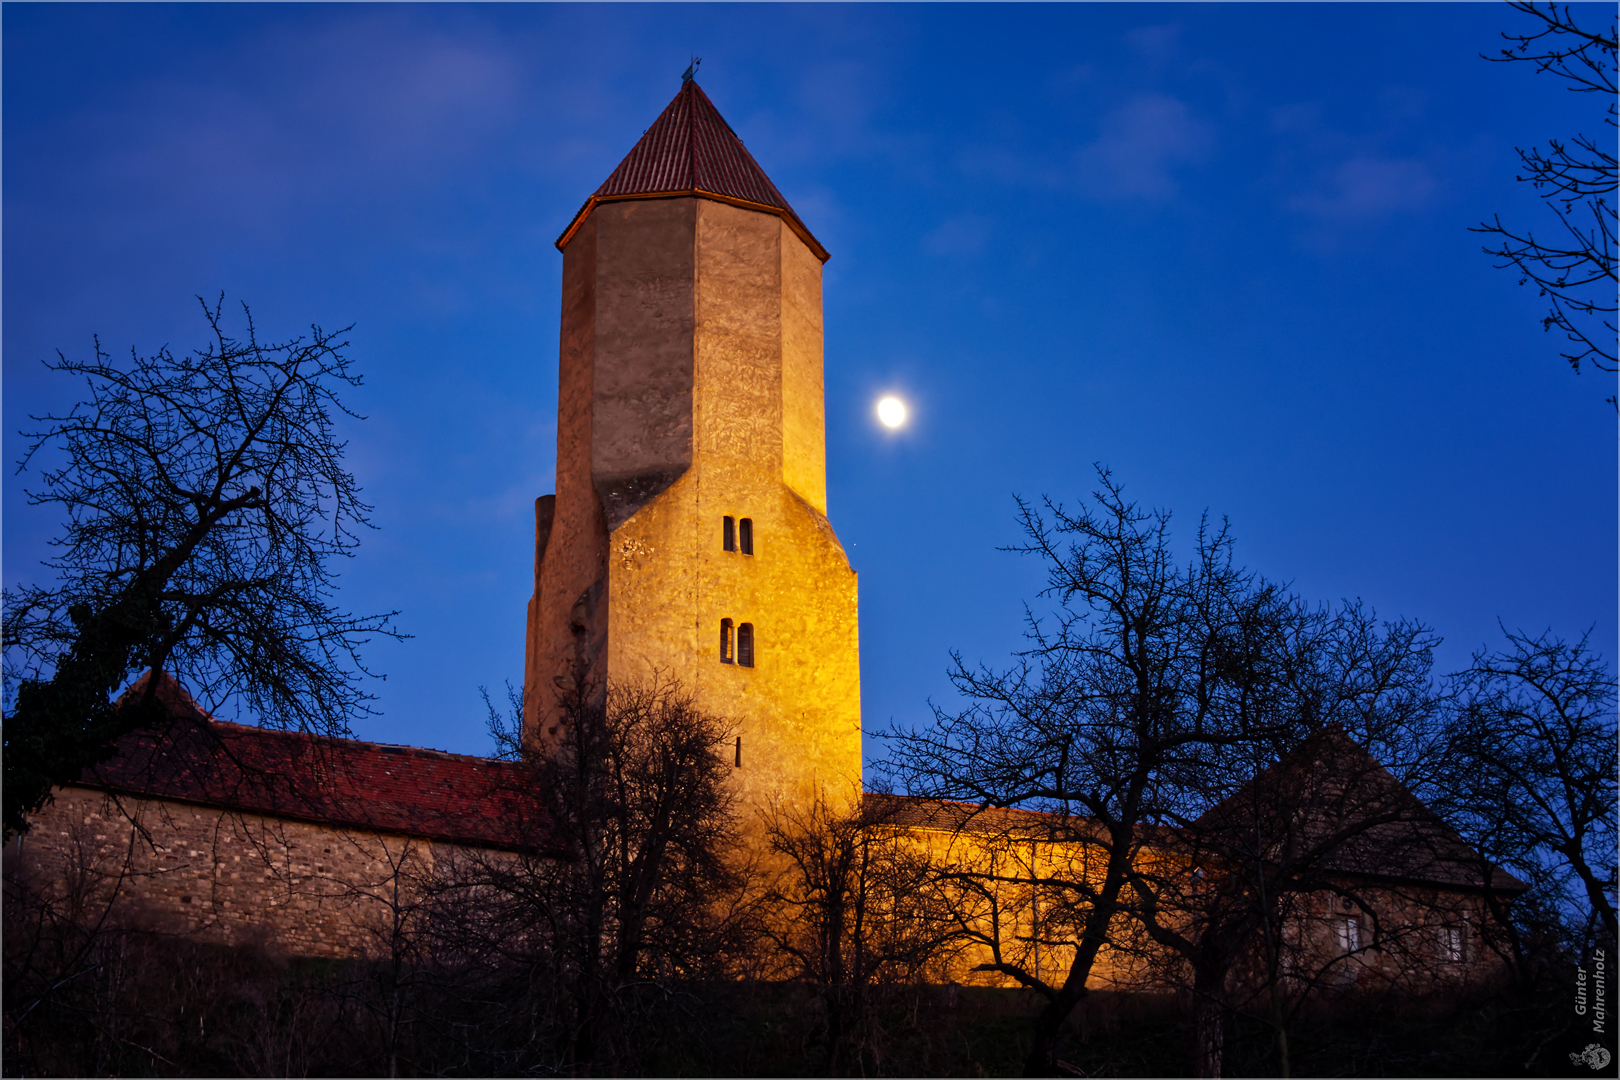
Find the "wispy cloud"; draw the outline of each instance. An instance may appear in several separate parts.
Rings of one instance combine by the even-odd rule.
[[[1102,119],[1097,140],[1083,147],[1075,157],[1076,178],[1083,189],[1100,198],[1138,198],[1161,201],[1178,193],[1175,169],[1205,160],[1214,145],[1215,127],[1195,117],[1183,101],[1169,95],[1150,93],[1139,95]]]
[[[101,147],[99,158],[70,182],[105,189],[104,202],[123,220],[125,201],[136,194],[150,204],[139,220],[151,220],[150,203],[187,207],[190,218],[216,214],[238,224],[258,223],[269,235],[283,224],[288,207],[334,199],[376,201],[390,191],[437,182],[514,121],[523,90],[517,64],[505,45],[488,34],[453,35],[386,13],[369,13],[327,24],[317,33],[272,32],[243,56],[231,77],[208,71],[163,74],[136,88],[130,99],[71,119],[82,135]]]
[[[1427,206],[1440,187],[1439,181],[1428,164],[1418,159],[1358,156],[1325,170],[1313,188],[1295,196],[1288,203],[1290,209],[1332,223],[1349,223],[1383,218],[1396,213],[1417,211]]]
[[[1361,118],[1365,130],[1351,132],[1324,121],[1321,101],[1306,101],[1279,106],[1271,111],[1268,127],[1275,136],[1278,167],[1285,179],[1281,206],[1331,232],[1341,227],[1356,227],[1429,208],[1443,192],[1446,154],[1423,138],[1424,95],[1401,87],[1387,87],[1366,93],[1367,114]]]

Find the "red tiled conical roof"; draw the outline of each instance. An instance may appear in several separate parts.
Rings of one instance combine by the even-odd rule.
[[[688,81],[599,189],[587,201],[555,244],[562,250],[597,203],[633,199],[681,196],[699,196],[781,216],[823,262],[829,257],[695,81]]]

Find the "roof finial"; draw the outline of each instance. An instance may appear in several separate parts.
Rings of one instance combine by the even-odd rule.
[[[694,81],[696,73],[701,62],[701,58],[693,56],[690,65],[682,75],[681,80],[683,86]]]

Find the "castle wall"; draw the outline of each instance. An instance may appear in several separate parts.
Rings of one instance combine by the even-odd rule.
[[[778,220],[780,234],[783,479],[803,500],[824,517],[828,511],[825,458],[825,399],[823,369],[822,263],[801,241],[786,222]]]
[[[1344,881],[1339,892],[1327,890],[1286,894],[1275,901],[1282,925],[1281,985],[1286,994],[1341,993],[1420,995],[1488,983],[1505,975],[1505,964],[1484,939],[1488,916],[1477,894],[1429,886],[1401,886]],[[998,962],[1011,963],[1054,987],[1066,979],[1088,911],[1072,890],[1039,882],[1102,882],[1107,854],[1102,848],[1077,842],[1055,842],[1012,830],[960,830],[904,824],[890,827],[940,872],[954,918],[960,918],[963,947],[954,953],[944,975],[966,985],[1016,987],[1016,979],[983,967]],[[1086,982],[1091,990],[1164,991],[1191,977],[1182,959],[1166,946],[1153,941],[1126,916],[1119,917]],[[1268,966],[1256,935],[1233,960],[1226,987],[1233,1005],[1255,1000],[1267,994]],[[1170,886],[1191,881],[1191,866],[1174,854],[1144,846],[1135,857],[1139,871]],[[1181,932],[1195,937],[1194,914],[1187,912]],[[1356,926],[1348,938],[1343,927],[1348,921]]]
[[[92,788],[58,788],[55,801],[31,818],[31,831],[7,846],[8,873],[16,872],[58,902],[78,909],[81,921],[93,926],[110,904],[113,921],[192,935],[225,945],[272,944],[296,955],[339,957],[387,955],[396,918],[410,919],[416,883],[431,873],[435,863],[434,845],[420,840],[149,798],[117,797]]]
[[[591,393],[590,474],[607,511],[608,525],[612,529],[681,474],[692,462],[694,275],[693,253],[697,199],[654,199],[603,204],[594,211],[596,299]]]
[[[824,444],[821,436],[820,263],[778,217],[696,199],[694,466],[682,479],[614,532],[609,574],[615,629],[609,644],[612,677],[632,680],[672,676],[693,694],[701,708],[734,722],[743,743],[737,785],[745,806],[758,810],[771,800],[804,799],[819,787],[834,792],[858,790],[861,765],[856,577],[820,507],[825,505]],[[721,661],[721,619],[755,629],[755,656],[752,668]],[[752,522],[753,554],[722,550],[722,520]]]
[[[1101,882],[1106,856],[1098,847],[1077,843],[1057,843],[1030,835],[905,825],[893,827],[925,857],[929,865],[946,873],[941,879],[951,896],[951,908],[962,920],[964,946],[953,955],[946,976],[962,984],[1012,988],[1021,985],[1014,977],[981,967],[998,962],[1012,963],[1051,986],[1061,986],[1074,959],[1086,909],[1073,907],[1071,890],[1037,886],[1037,881]],[[1142,956],[1106,945],[1096,957],[1087,984],[1090,990],[1162,989]],[[1145,850],[1140,858],[1156,861],[1161,857]]]
[[[534,595],[530,601],[524,681],[526,735],[536,747],[549,744],[556,736],[558,679],[569,679],[577,667],[597,665],[605,651],[607,613],[601,601],[605,584],[608,527],[591,477],[597,294],[597,223],[594,215],[584,222],[564,255],[559,360],[556,489],[544,548],[539,554]]]
[[[35,817],[30,833],[6,847],[7,868],[90,926],[111,906],[110,925],[136,925],[234,946],[269,944],[292,955],[376,958],[417,943],[423,886],[441,867],[454,874],[458,855],[476,850],[413,838],[150,798],[114,797],[96,789],[69,787]],[[1482,937],[1487,918],[1477,896],[1437,889],[1346,886],[1361,902],[1346,906],[1342,895],[1325,891],[1289,897],[1282,976],[1284,992],[1391,992],[1417,995],[1497,979],[1504,965]],[[1013,987],[1015,979],[980,967],[1002,958],[1057,986],[1067,975],[1083,911],[1064,910],[1060,892],[1033,886],[1036,879],[1087,880],[1101,875],[1098,852],[1078,844],[905,825],[891,827],[938,868],[974,878],[978,884],[959,883],[952,901],[968,939],[940,975],[963,984]],[[1161,964],[1173,958],[1160,947],[1148,945],[1145,951],[1104,947],[1087,982],[1092,989],[1151,990],[1167,988]],[[1264,992],[1263,957],[1255,954],[1236,964],[1227,987],[1234,1003]],[[1360,948],[1346,955],[1339,923],[1356,921]],[[1146,850],[1143,859],[1166,858]]]

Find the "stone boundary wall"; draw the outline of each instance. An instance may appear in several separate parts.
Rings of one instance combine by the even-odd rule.
[[[413,927],[420,887],[435,866],[435,845],[421,839],[150,798],[115,795],[96,789],[72,787],[55,791],[55,801],[33,817],[30,832],[6,845],[6,859],[17,873],[52,900],[92,914],[109,908],[113,919],[229,945],[272,945],[291,954],[324,957],[387,956]]]
[[[70,786],[34,818],[30,832],[6,845],[7,871],[89,924],[108,911],[114,921],[233,946],[267,945],[298,956],[383,958],[412,946],[425,914],[423,887],[437,871],[454,877],[466,862],[507,855],[399,835]],[[1419,992],[1499,977],[1502,964],[1480,935],[1486,920],[1478,899],[1443,889],[1355,889],[1359,904],[1325,891],[1297,896],[1284,934],[1289,958],[1283,981],[1299,990],[1301,977],[1326,989],[1402,988]],[[1084,851],[1045,842],[1004,842],[947,830],[897,824],[892,830],[937,866],[1001,879],[973,905],[965,894],[955,899],[977,940],[954,952],[941,976],[969,985],[1014,986],[1009,976],[975,969],[993,959],[990,944],[1040,978],[1060,981],[1072,956],[1073,924],[1026,882],[1055,875],[1072,879],[1096,873]],[[1091,975],[1094,989],[1163,990],[1162,976],[1148,955],[1105,947]],[[1454,962],[1441,955],[1448,930],[1459,931]],[[1356,922],[1356,947],[1347,951],[1339,924]],[[1235,992],[1255,977],[1241,962],[1233,973]]]

